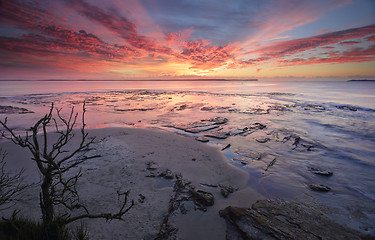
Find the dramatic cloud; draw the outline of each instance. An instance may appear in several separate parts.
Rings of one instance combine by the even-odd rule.
[[[205,41],[196,41],[194,42],[187,42],[186,46],[183,51],[179,56],[184,59],[192,61],[193,65],[191,68],[196,69],[201,69],[205,70],[219,67],[225,65],[228,60],[232,58],[230,54],[231,51],[231,47],[222,47],[212,46],[209,42]]]
[[[308,51],[311,52],[320,48],[325,49],[335,49],[335,47],[325,45],[332,45],[336,44],[345,45],[351,45],[361,43],[359,40],[349,40],[354,39],[364,38],[368,41],[372,41],[372,38],[366,37],[375,33],[375,25],[366,26],[328,33],[301,39],[295,39],[286,41],[274,42],[265,47],[262,47],[254,51],[247,53],[250,55],[260,55],[260,57],[239,62],[243,65],[246,65],[265,62],[269,60],[275,61],[281,63],[282,65],[286,62],[290,65],[293,63],[299,63],[312,64],[329,62],[330,57],[323,60],[316,61],[318,59],[314,57],[307,60],[303,58],[295,58],[291,60],[282,60],[285,58]],[[336,59],[332,59],[332,63],[341,63],[337,60],[342,60],[342,62],[356,62],[371,61],[375,60],[370,53],[368,56],[361,58],[351,58],[346,61],[342,59],[350,56],[346,54],[342,54],[340,58]],[[347,51],[343,53],[349,53]]]
[[[373,45],[368,48],[364,49],[360,48],[356,48],[352,50],[348,51],[345,51],[339,54],[332,55],[331,57],[317,58],[318,57],[307,58],[309,59],[296,58],[289,60],[287,60],[279,61],[280,66],[285,66],[306,65],[313,64],[328,63],[332,64],[339,63],[365,62],[370,61],[374,61],[375,59],[375,45]]]
[[[82,0],[65,0],[79,12],[90,19],[106,27],[116,33],[125,40],[132,46],[136,48],[144,50],[149,52],[153,52],[169,54],[171,53],[171,49],[161,46],[160,46],[154,41],[138,34],[137,31],[137,25],[126,18],[122,16],[115,14],[110,14],[99,8],[89,4]]]
[[[110,0],[106,1],[92,0],[64,0],[58,1],[36,0],[2,0],[0,7],[0,71],[16,75],[17,69],[24,74],[41,69],[52,74],[54,70],[62,73],[66,72],[73,76],[75,72],[106,73],[110,76],[125,74],[165,76],[187,75],[213,73],[224,73],[229,69],[234,76],[236,70],[258,73],[265,73],[271,68],[316,64],[326,64],[357,63],[374,61],[375,24],[338,31],[324,30],[323,34],[316,35],[321,29],[306,30],[301,27],[320,20],[327,11],[354,4],[350,1],[324,0],[311,1],[303,0],[277,0],[263,1],[243,0],[232,2],[216,0],[212,2],[185,1],[176,1]],[[304,32],[296,38],[294,30]],[[346,24],[341,29],[348,28]]]

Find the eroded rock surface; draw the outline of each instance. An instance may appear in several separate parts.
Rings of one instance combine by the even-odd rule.
[[[0,114],[19,114],[34,113],[34,112],[24,108],[15,107],[11,106],[1,106],[0,104]]]
[[[322,184],[308,184],[308,187],[313,190],[315,191],[322,192],[327,192],[331,190],[331,188]]]
[[[318,206],[305,204],[297,202],[289,202],[281,200],[259,200],[249,208],[240,208],[230,206],[219,212],[220,216],[226,219],[227,225],[226,239],[236,240],[241,239],[328,239],[361,239],[360,233],[356,231],[343,226],[331,220],[320,210]]]

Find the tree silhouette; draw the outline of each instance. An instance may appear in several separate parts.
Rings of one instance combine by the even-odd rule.
[[[57,223],[62,226],[77,220],[87,218],[103,218],[109,221],[115,219],[122,220],[124,214],[128,212],[134,205],[134,200],[128,202],[129,191],[123,192],[117,191],[118,197],[122,199],[121,207],[117,213],[107,213],[93,214],[88,211],[87,207],[81,204],[78,192],[76,188],[77,182],[82,175],[82,170],[72,171],[78,168],[80,164],[91,158],[99,157],[99,155],[87,156],[85,154],[93,142],[95,138],[89,138],[85,130],[85,103],[83,103],[82,120],[80,131],[74,129],[77,123],[78,113],[74,113],[74,106],[71,110],[68,119],[62,116],[61,109],[55,108],[53,102],[52,104],[49,113],[37,121],[34,126],[27,130],[25,136],[16,135],[13,130],[8,127],[7,122],[7,118],[0,123],[5,129],[2,133],[2,135],[20,147],[28,149],[32,155],[32,159],[36,164],[42,176],[40,199],[40,205],[42,216],[43,225],[48,232]],[[57,139],[53,144],[48,142],[51,135],[47,132],[52,126],[57,134]],[[79,143],[74,147],[68,145],[75,136],[78,131],[80,135]],[[66,209],[65,213],[58,213],[54,206],[62,206]],[[85,213],[76,214],[73,211],[79,209],[83,209]],[[55,112],[57,118],[53,117]]]

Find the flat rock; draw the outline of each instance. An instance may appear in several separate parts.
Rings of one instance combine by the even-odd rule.
[[[158,167],[159,167],[157,163],[153,162],[148,162],[147,165],[147,170],[152,171],[158,169]]]
[[[251,208],[240,208],[230,206],[219,212],[220,216],[224,218],[227,224],[226,239],[236,240],[243,239],[308,239],[312,240],[323,239],[361,239],[360,233],[356,231],[343,226],[329,219],[318,206],[305,204],[300,202],[289,202],[281,200],[269,200],[259,200],[253,204]]]
[[[265,143],[271,140],[268,138],[263,138],[261,139],[257,139],[255,140],[259,143]]]
[[[221,127],[218,125],[207,125],[209,126],[196,127],[184,129],[184,131],[192,133],[197,133],[205,131],[207,131]]]
[[[206,192],[201,190],[195,191],[194,189],[190,189],[190,192],[193,198],[195,203],[199,205],[204,207],[208,206],[212,206],[214,203],[214,197],[212,193]]]
[[[333,172],[328,170],[324,170],[316,167],[311,167],[309,168],[311,172],[318,175],[327,176],[332,176],[333,174]]]
[[[357,111],[357,108],[355,107],[350,106],[346,105],[341,105],[343,106],[336,106],[337,109],[348,110],[353,111]]]
[[[1,106],[0,104],[0,114],[19,114],[34,113],[34,112],[24,108],[15,107],[11,106]]]
[[[220,185],[219,184],[220,190],[220,191],[223,197],[226,198],[230,195],[229,194],[234,192],[235,190],[234,188],[230,186]]]
[[[167,169],[158,175],[160,176],[158,177],[162,177],[166,179],[173,179],[174,177],[174,176],[171,170]]]
[[[316,191],[323,192],[327,192],[331,190],[331,188],[327,186],[320,184],[308,184],[308,187],[313,190]]]
[[[206,143],[207,142],[209,142],[209,139],[205,137],[201,136],[197,137],[196,136],[195,140]]]
[[[218,131],[214,131],[216,132],[212,132],[204,135],[204,136],[218,139],[225,139],[229,137],[230,136],[230,132]]]
[[[184,124],[178,124],[169,126],[171,127],[192,133],[197,133],[214,129],[219,128],[219,125],[227,124],[228,118],[216,117],[215,118],[207,119],[202,120]]]
[[[227,144],[226,146],[221,149],[223,151],[231,147],[231,144]]]

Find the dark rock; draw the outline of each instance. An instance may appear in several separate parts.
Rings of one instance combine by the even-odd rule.
[[[304,109],[307,110],[309,110],[311,108],[315,110],[322,111],[326,110],[327,109],[323,106],[319,105],[311,105],[313,104],[307,106],[309,107]]]
[[[284,143],[285,143],[291,139],[289,138],[293,137],[290,135],[289,136],[285,136],[281,142]]]
[[[0,104],[0,114],[14,114],[18,113],[19,114],[34,113],[34,112],[24,108],[15,107],[11,106],[1,106]]]
[[[327,186],[320,184],[308,184],[308,187],[313,190],[316,191],[323,192],[327,192],[331,190],[331,188]]]
[[[256,129],[262,129],[266,128],[266,125],[264,125],[260,123],[255,123],[252,125],[255,125],[251,128]]]
[[[164,177],[166,179],[173,179],[173,177],[174,177],[172,172],[170,171],[172,170],[166,169],[165,171],[159,174],[159,177]]]
[[[196,136],[195,140],[206,143],[207,142],[209,142],[209,139],[205,137],[201,136],[197,137]]]
[[[201,111],[211,111],[215,109],[214,107],[203,107],[202,106]]]
[[[177,179],[175,183],[176,187],[182,189],[183,189],[187,186],[191,184],[191,182],[185,179],[184,179],[179,175],[176,176]]]
[[[289,109],[285,106],[281,105],[270,105],[268,110],[273,110],[282,111],[286,111]]]
[[[217,117],[209,120],[213,122],[215,122],[213,123],[220,125],[225,124],[229,121],[227,120],[229,119],[221,117]]]
[[[326,176],[332,176],[333,174],[333,172],[332,171],[324,170],[323,170],[319,168],[314,167],[310,167],[310,171],[315,174]]]
[[[212,193],[206,192],[201,190],[195,191],[194,189],[190,189],[190,192],[195,203],[199,206],[205,207],[208,206],[212,206],[214,203],[214,197]]]
[[[265,170],[265,171],[269,171],[267,170],[276,163],[276,159],[278,158],[274,158],[267,166]]]
[[[214,131],[216,132],[212,132],[204,135],[204,136],[218,139],[225,139],[229,137],[230,136],[230,132],[220,131]]]
[[[215,118],[207,119],[199,121],[197,121],[185,124],[178,124],[170,126],[171,127],[182,130],[188,132],[195,133],[199,133],[199,132],[211,130],[220,127],[217,125],[221,125],[227,123],[228,119],[227,118],[217,117]]]
[[[227,144],[224,148],[220,149],[223,151],[226,149],[230,148],[231,146],[231,144]]]
[[[187,106],[188,105],[185,104],[181,105],[177,108],[175,109],[178,111],[179,111],[183,110],[187,108]]]
[[[230,195],[229,194],[234,192],[235,190],[234,188],[230,186],[220,185],[219,184],[220,190],[220,191],[223,197],[226,198]]]
[[[199,183],[202,185],[208,187],[216,188],[219,186],[214,184],[213,184]]]
[[[265,143],[269,141],[271,139],[267,138],[262,138],[264,139],[256,139],[257,142],[261,143]]]
[[[303,147],[307,148],[307,151],[313,151],[310,149],[315,147],[313,145],[301,144]]]
[[[295,149],[298,145],[301,139],[298,135],[297,138],[296,136],[294,142],[295,143],[291,144],[295,146]]]
[[[329,219],[318,206],[310,205],[298,202],[290,202],[279,200],[258,200],[250,209],[234,207],[230,206],[219,212],[220,216],[224,218],[227,224],[226,239],[236,240],[245,239],[309,239],[313,240],[324,239],[360,239],[360,233],[354,230],[345,227]]]
[[[337,109],[348,110],[353,111],[357,111],[357,108],[350,106],[345,105],[341,106],[336,106]]]
[[[145,203],[144,202],[146,198],[144,195],[140,194],[139,195],[139,199],[137,200],[141,203]]]
[[[207,126],[198,127],[188,128],[184,130],[184,131],[192,133],[197,133],[205,131],[207,131],[221,127],[217,125],[209,125]]]
[[[147,165],[147,170],[152,171],[156,170],[158,168],[158,164],[154,162],[148,162]]]

